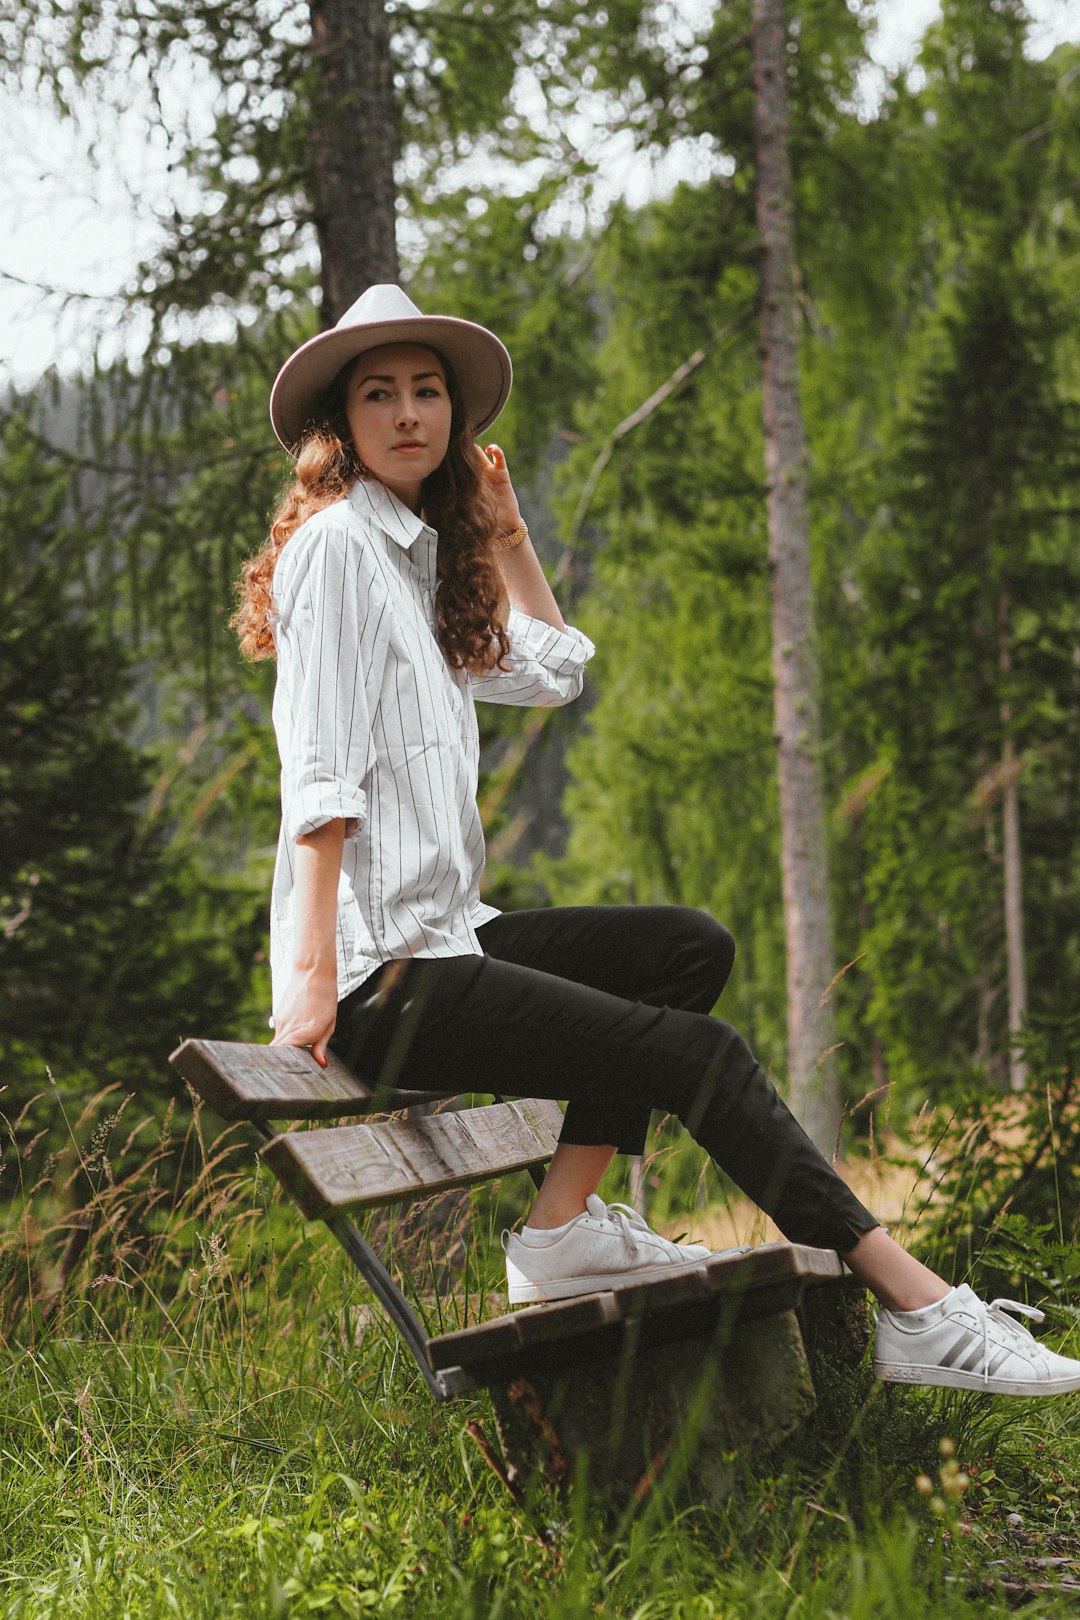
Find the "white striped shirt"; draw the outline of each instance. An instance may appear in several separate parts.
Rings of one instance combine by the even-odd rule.
[[[297,528],[276,562],[273,623],[278,663],[273,718],[281,762],[282,817],[271,904],[271,964],[276,1000],[293,970],[294,841],[334,818],[344,818],[346,839],[338,889],[337,928],[338,991],[341,998],[390,958],[482,954],[475,928],[499,913],[479,899],[485,845],[476,802],[479,744],[473,697],[510,704],[561,705],[577,697],[593,644],[575,628],[562,631],[513,609],[507,622],[513,648],[506,668],[478,676],[450,669],[434,636],[437,534],[378,481],[368,480]]]

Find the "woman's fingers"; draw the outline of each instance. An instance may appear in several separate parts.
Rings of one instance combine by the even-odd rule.
[[[301,1026],[297,1027],[286,1024],[278,1024],[271,1046],[305,1046],[310,1044],[311,1036],[306,1029]]]
[[[321,1028],[310,1022],[290,1024],[286,1022],[277,1028],[271,1046],[291,1046],[310,1047],[313,1056],[322,1067],[327,1067],[327,1046],[335,1026],[334,1022]]]
[[[488,491],[494,501],[497,532],[509,533],[515,529],[521,521],[520,511],[507,465],[505,454],[499,445],[493,444],[481,448],[488,482]]]

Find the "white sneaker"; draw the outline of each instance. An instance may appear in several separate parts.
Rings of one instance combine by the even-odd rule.
[[[880,1309],[876,1334],[874,1372],[882,1380],[1013,1395],[1046,1395],[1080,1390],[1080,1361],[1055,1354],[1033,1338],[1027,1330],[1005,1313],[1013,1312],[1042,1322],[1044,1313],[1017,1302],[999,1298],[988,1305],[963,1284],[934,1305],[912,1313]]]
[[[631,1208],[620,1204],[607,1205],[595,1194],[586,1198],[586,1212],[559,1229],[545,1242],[546,1233],[529,1227],[527,1239],[504,1230],[502,1238],[506,1261],[509,1303],[519,1304],[574,1297],[654,1275],[672,1276],[694,1268],[714,1253],[705,1245],[673,1243],[650,1229],[643,1217]]]

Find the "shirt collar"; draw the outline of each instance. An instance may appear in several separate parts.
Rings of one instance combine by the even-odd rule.
[[[374,520],[389,538],[398,543],[403,549],[408,550],[420,536],[425,534],[435,537],[436,532],[376,478],[358,480],[350,490],[347,499],[358,515]]]

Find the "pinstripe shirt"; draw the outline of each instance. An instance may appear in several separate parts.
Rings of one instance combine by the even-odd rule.
[[[574,628],[563,631],[511,609],[509,668],[477,676],[450,669],[434,636],[437,534],[378,481],[359,481],[347,498],[317,513],[295,531],[276,562],[273,584],[277,679],[272,715],[281,762],[282,817],[271,904],[271,968],[278,993],[293,971],[294,842],[334,818],[344,818],[346,839],[337,895],[338,997],[360,985],[379,965],[393,958],[482,954],[475,927],[499,914],[479,898],[485,846],[476,802],[479,744],[474,698],[521,705],[562,705],[578,695],[593,643]]]

